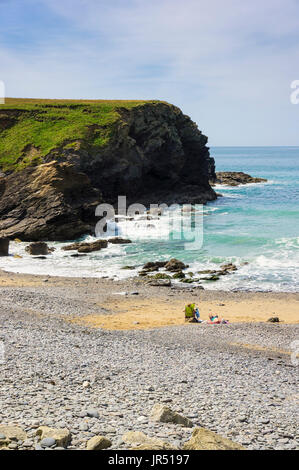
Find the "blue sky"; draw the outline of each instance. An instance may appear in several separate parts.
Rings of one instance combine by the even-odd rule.
[[[0,79],[6,83],[6,96],[21,97],[51,98],[162,99],[177,105],[196,122],[209,139],[210,145],[299,145],[299,106],[290,103],[291,82],[299,79],[299,0],[82,0],[0,0]]]

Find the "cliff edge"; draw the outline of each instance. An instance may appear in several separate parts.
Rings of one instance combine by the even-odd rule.
[[[208,181],[215,179],[215,164],[209,153],[207,138],[199,130],[196,124],[178,108],[170,104],[156,101],[145,102],[135,101],[78,101],[24,100],[10,99],[0,110],[0,236],[25,240],[68,240],[93,231],[95,224],[94,209],[99,202],[116,203],[118,195],[127,195],[128,203],[136,202],[148,205],[152,203],[205,203],[217,198]]]

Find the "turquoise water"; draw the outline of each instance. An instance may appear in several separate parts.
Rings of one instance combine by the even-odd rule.
[[[12,254],[21,254],[23,258],[0,259],[0,267],[16,272],[27,272],[73,276],[89,276],[98,277],[105,276],[121,278],[136,275],[145,261],[166,260],[173,256],[190,265],[189,271],[208,269],[217,269],[222,263],[233,262],[239,267],[237,273],[222,277],[220,281],[202,284],[211,289],[278,291],[299,291],[298,267],[299,263],[299,148],[290,147],[260,148],[211,148],[211,155],[215,157],[217,171],[243,171],[254,176],[268,178],[268,183],[248,185],[233,188],[220,186],[215,189],[225,197],[220,198],[204,207],[203,228],[203,245],[195,250],[187,250],[184,240],[171,240],[167,216],[157,221],[147,222],[136,221],[128,222],[125,231],[121,222],[117,228],[119,235],[131,237],[133,244],[126,246],[112,245],[107,249],[80,259],[70,257],[58,248],[61,244],[52,244],[57,248],[54,254],[47,260],[33,260],[25,253],[23,244],[12,244]],[[120,270],[123,265],[133,265],[137,268],[132,271]],[[190,217],[186,213],[186,221]]]
[[[298,267],[299,259],[299,148],[288,147],[278,148],[234,148],[211,148],[211,155],[215,157],[217,171],[242,171],[255,176],[267,178],[269,183],[240,186],[236,188],[220,187],[216,190],[225,196],[208,205],[204,210],[211,215],[204,218],[204,231],[203,246],[198,252],[186,251],[183,243],[149,244],[140,248],[143,254],[152,253],[157,249],[162,256],[171,255],[191,264],[191,270],[202,269],[207,266],[213,268],[224,262],[232,261],[240,265],[247,261],[250,265],[242,266],[237,274],[227,277],[213,285],[209,284],[211,288],[298,291],[299,285]]]

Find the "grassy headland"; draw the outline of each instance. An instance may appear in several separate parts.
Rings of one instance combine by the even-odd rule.
[[[4,171],[11,170],[21,170],[27,166],[42,163],[42,158],[55,149],[61,150],[86,144],[95,148],[105,146],[113,134],[113,124],[119,120],[118,108],[125,108],[129,109],[149,103],[155,103],[159,101],[125,100],[57,100],[35,99],[21,99],[7,98],[5,104],[0,106],[0,169]]]

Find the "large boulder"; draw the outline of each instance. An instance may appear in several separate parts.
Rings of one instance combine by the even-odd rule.
[[[56,446],[61,447],[67,447],[71,439],[71,435],[70,431],[66,428],[57,429],[48,427],[49,426],[42,426],[37,429],[36,434],[40,438],[41,442],[44,439],[48,438],[52,438],[56,441]]]
[[[9,254],[9,239],[5,238],[0,238],[0,256],[8,256]]]
[[[204,428],[196,428],[193,432],[192,436],[190,440],[184,444],[183,449],[186,450],[245,450],[240,444],[232,442],[232,441]]]
[[[6,425],[2,424],[4,425],[0,425],[0,434],[6,437],[3,439],[1,439],[0,446],[6,444],[4,443],[9,443],[12,441],[24,441],[28,438],[26,433],[21,427],[13,425]]]
[[[168,407],[164,405],[160,404],[156,404],[153,408],[150,415],[150,419],[153,421],[165,423],[171,423],[180,425],[186,427],[193,427],[193,424],[191,420],[173,411]]]
[[[189,266],[184,264],[184,263],[174,258],[173,258],[165,265],[165,269],[168,271],[173,272],[180,272],[184,269],[188,268]]]
[[[45,256],[50,254],[51,252],[49,249],[48,245],[44,242],[35,242],[33,243],[32,243],[25,248],[25,251],[29,253],[30,255],[35,256]]]

